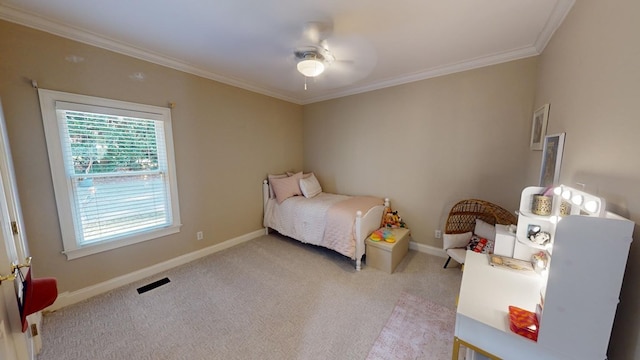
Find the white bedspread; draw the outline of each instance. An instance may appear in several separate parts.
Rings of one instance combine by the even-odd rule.
[[[305,243],[309,243],[315,245],[321,245],[323,239],[326,221],[326,215],[329,208],[336,203],[350,198],[345,195],[332,194],[323,192],[310,199],[300,196],[296,196],[289,198],[278,205],[276,199],[269,199],[266,206],[264,220],[264,226],[271,228],[277,231],[281,234],[295,239]]]
[[[383,206],[384,200],[380,198],[367,196],[350,196],[326,193],[322,193],[310,199],[302,196],[295,196],[287,199],[280,204],[274,199],[269,199],[265,207],[264,226],[276,230],[281,234],[295,239],[305,243],[326,247],[353,259],[356,257],[355,217],[358,210],[365,214],[373,207],[377,205]]]
[[[325,224],[325,230],[321,246],[327,247],[355,260],[356,248],[356,231],[355,227],[356,213],[361,210],[363,216],[372,208],[377,205],[383,205],[383,199],[369,196],[354,196],[342,201],[337,202],[328,209]],[[379,226],[381,221],[382,212],[375,225]]]

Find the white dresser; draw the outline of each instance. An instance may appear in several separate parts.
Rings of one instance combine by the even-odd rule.
[[[635,223],[616,215],[605,211],[605,200],[566,186],[562,188],[569,201],[574,200],[570,215],[558,216],[562,195],[553,195],[553,211],[548,217],[531,214],[531,196],[544,190],[537,187],[529,187],[522,192],[514,254],[531,252],[548,251],[550,259],[547,271],[530,275],[490,266],[486,255],[467,252],[457,311],[454,344],[454,357],[460,344],[486,352],[489,357],[507,359],[537,360],[542,359],[605,360],[608,345]],[[533,312],[544,299],[544,304],[540,318],[537,342],[516,334],[509,329],[508,308],[510,304]],[[528,244],[527,232],[533,225],[551,233],[551,241],[545,245]]]

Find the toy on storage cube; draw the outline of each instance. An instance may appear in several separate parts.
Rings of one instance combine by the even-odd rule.
[[[382,228],[375,231],[371,234],[370,239],[373,241],[379,241],[383,240],[390,243],[394,243],[396,240],[394,234],[390,230],[385,228]]]
[[[383,214],[381,227],[392,228],[406,228],[406,225],[398,214],[398,211],[393,211],[390,207],[386,207]]]

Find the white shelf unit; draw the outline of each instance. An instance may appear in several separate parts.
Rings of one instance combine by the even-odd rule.
[[[552,216],[544,216],[536,215],[531,211],[533,195],[540,194],[546,189],[542,187],[527,187],[522,191],[520,204],[518,212],[518,225],[516,233],[516,241],[514,247],[513,257],[525,260],[530,260],[532,255],[542,250],[550,251],[553,241],[553,236],[555,229],[555,223]],[[553,235],[550,241],[547,245],[542,246],[532,243],[528,238],[529,226],[539,226],[541,231],[545,231]],[[558,201],[553,201],[552,210],[552,214],[558,214]]]
[[[531,196],[545,190],[539,187],[527,187],[522,193],[514,253],[514,257],[529,260],[532,253],[539,252],[541,247],[530,242],[526,235],[530,225],[539,225],[543,231],[551,233],[551,240],[544,248],[551,254],[547,271],[542,274],[541,298],[543,305],[537,344],[561,358],[572,359],[605,359],[629,251],[635,224],[627,219],[605,211],[606,203],[603,199],[566,186],[561,186],[562,190],[553,195],[552,213],[548,216],[539,216],[531,213]],[[561,200],[570,201],[573,199],[570,215],[560,216],[559,209]]]

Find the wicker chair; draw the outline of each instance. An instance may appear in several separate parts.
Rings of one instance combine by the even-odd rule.
[[[476,219],[480,219],[492,225],[499,224],[508,225],[517,223],[517,219],[515,215],[507,210],[493,203],[476,199],[468,199],[460,201],[454,205],[449,213],[445,226],[445,234],[461,234],[474,231],[476,223]],[[466,248],[452,247],[446,248],[447,244],[445,242],[445,250],[449,257],[444,266],[445,269],[452,258],[458,263],[463,264],[466,254]]]

